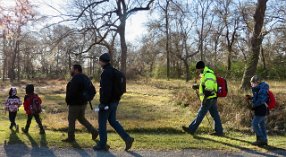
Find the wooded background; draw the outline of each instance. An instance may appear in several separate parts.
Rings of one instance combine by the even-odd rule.
[[[112,63],[130,78],[144,77],[184,79],[188,81],[194,77],[194,65],[199,60],[203,60],[220,75],[228,79],[241,80],[241,88],[249,88],[249,78],[256,73],[267,79],[286,79],[286,0],[191,0],[70,0],[57,18],[61,17],[62,21],[51,24],[44,23],[55,17],[43,16],[29,0],[16,0],[15,6],[0,6],[0,41],[1,76],[2,80],[8,79],[12,81],[16,80],[38,78],[62,78],[67,77],[72,64],[77,63],[84,65],[86,74],[98,78],[100,71],[97,61],[101,53],[109,52],[112,56]],[[143,33],[138,42],[126,42],[126,22],[132,15],[147,11],[150,15],[145,25],[148,31]],[[33,29],[35,25],[44,25],[38,30]]]

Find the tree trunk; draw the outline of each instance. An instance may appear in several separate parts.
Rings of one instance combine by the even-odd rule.
[[[169,32],[169,16],[168,12],[170,1],[167,1],[166,7],[165,10],[165,21],[166,37],[166,53],[167,57],[166,55],[167,59],[167,78],[169,81],[170,75],[170,52],[169,43],[170,39]]]
[[[184,64],[186,72],[186,81],[187,83],[190,79],[190,70],[189,66],[188,61],[186,58],[183,62],[184,62]]]
[[[252,51],[252,52],[250,55],[250,57],[247,62],[241,85],[241,89],[246,89],[250,88],[250,82],[249,82],[252,76],[255,75],[259,58],[260,50],[263,39],[262,30],[264,23],[264,19],[265,15],[266,7],[267,0],[258,0],[257,7],[254,16],[254,21],[255,23],[253,35],[251,39]]]
[[[125,36],[125,30],[126,22],[126,18],[122,19],[121,18],[121,23],[119,27],[120,45],[121,43],[121,69],[120,69],[122,73],[126,74],[126,70],[127,54],[127,46]]]

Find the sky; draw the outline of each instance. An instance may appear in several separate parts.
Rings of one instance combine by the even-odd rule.
[[[128,19],[126,27],[126,39],[128,42],[137,41],[147,30],[145,26],[144,25],[146,22],[148,18],[148,11],[143,11],[133,15]],[[69,0],[30,0],[31,3],[37,6],[37,11],[42,15],[46,15],[55,16],[61,14],[56,10],[63,10],[67,4]],[[7,6],[11,5],[16,2],[13,0],[0,0],[1,5]],[[58,19],[54,18],[47,21],[47,23],[49,23],[57,22]],[[38,25],[43,26],[47,24],[44,22]],[[39,26],[35,26],[36,28],[40,28]]]

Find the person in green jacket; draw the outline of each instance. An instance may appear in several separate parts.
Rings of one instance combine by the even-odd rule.
[[[193,89],[197,90],[198,88],[199,90],[199,95],[201,103],[197,116],[189,126],[190,127],[183,126],[182,129],[187,132],[193,135],[201,123],[203,119],[207,113],[209,111],[215,123],[215,133],[213,133],[213,135],[222,136],[224,135],[221,121],[217,105],[217,93],[218,87],[215,74],[214,75],[214,71],[207,67],[203,61],[199,61],[198,63],[197,61],[196,68],[197,70],[200,74],[201,79],[200,80],[200,84],[198,85],[193,85]]]

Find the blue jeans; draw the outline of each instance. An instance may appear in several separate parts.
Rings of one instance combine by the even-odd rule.
[[[189,126],[190,131],[194,133],[197,129],[201,123],[203,119],[207,113],[209,111],[214,121],[215,125],[215,129],[216,133],[221,134],[223,133],[223,130],[221,121],[217,106],[217,100],[216,98],[214,99],[209,99],[204,102],[199,109],[198,113],[196,117],[193,121]]]
[[[108,104],[109,108],[108,110],[100,110],[98,114],[99,133],[100,139],[100,140],[98,144],[101,146],[106,146],[107,140],[107,134],[106,127],[107,119],[110,125],[111,125],[124,141],[128,140],[130,137],[126,132],[121,125],[116,119],[116,113],[119,102],[115,102],[115,103]]]
[[[267,142],[267,135],[265,123],[265,116],[254,116],[253,121],[252,119],[252,124],[254,132],[255,132],[258,139],[264,142]]]

